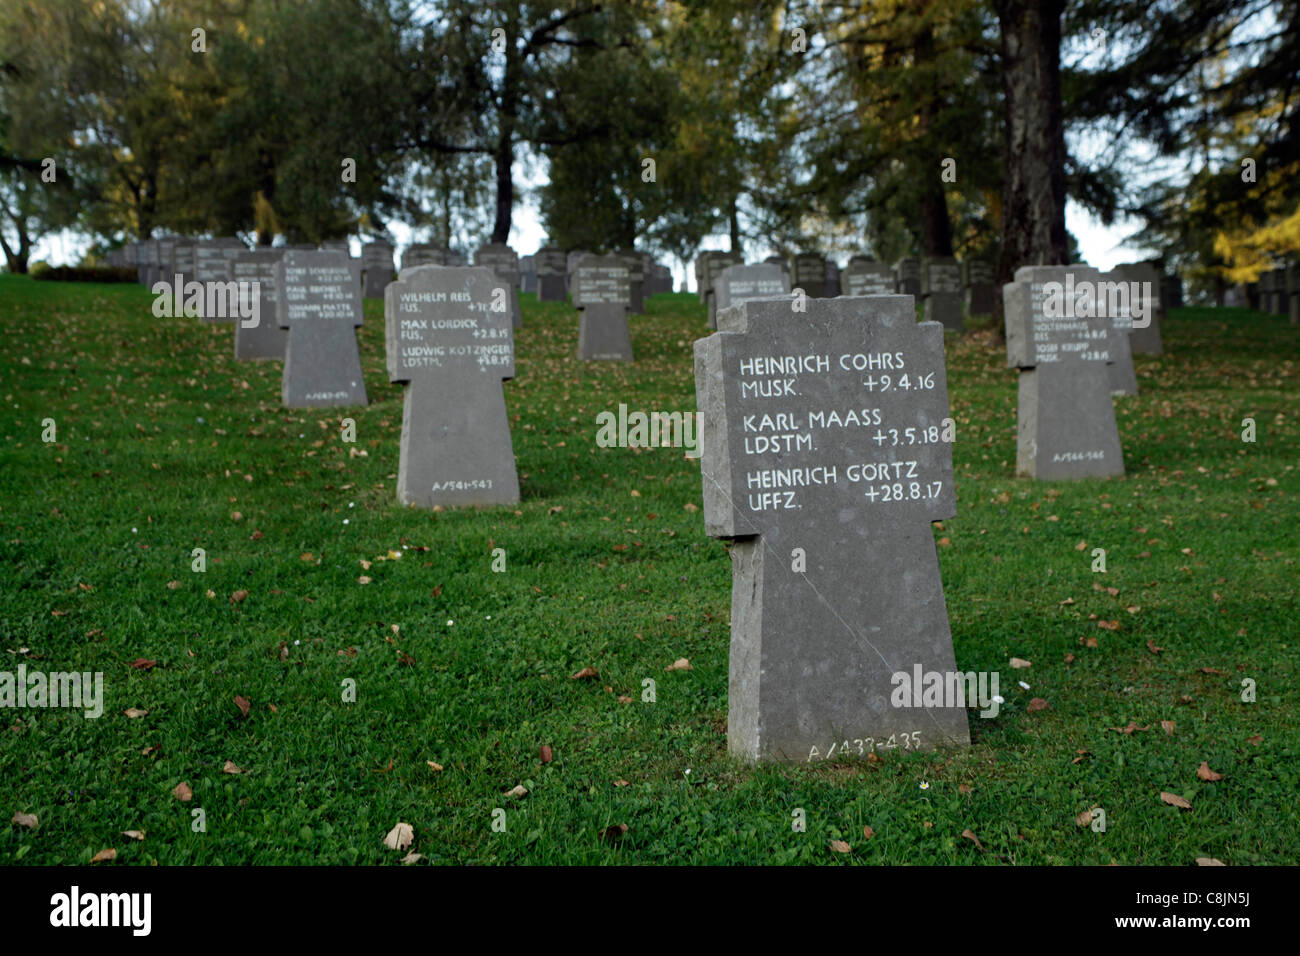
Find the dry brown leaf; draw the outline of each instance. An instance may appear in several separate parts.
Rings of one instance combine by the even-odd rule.
[[[1078,764],[1084,760],[1086,756],[1090,756],[1090,752],[1086,750],[1076,750],[1077,755],[1071,762],[1072,765]]]
[[[687,658],[679,658],[672,664],[665,667],[665,671],[673,671],[684,670],[688,671],[693,670],[692,666]]]
[[[1173,806],[1184,809],[1190,809],[1191,805],[1188,801],[1179,795],[1168,792],[1162,791],[1160,797],[1162,801]]]
[[[38,817],[34,814],[30,814],[19,811],[15,813],[12,819],[11,823],[30,829],[36,829],[39,824]]]
[[[1011,667],[1014,669],[1022,669],[1032,667],[1032,662],[1027,660],[1016,657],[1012,657],[1009,662]]]
[[[1195,861],[1198,866],[1225,866],[1227,865],[1215,858],[1209,857],[1198,857]]]
[[[1092,822],[1093,816],[1093,811],[1089,809],[1084,811],[1083,811],[1076,816],[1076,824],[1079,826],[1087,826]]]
[[[398,822],[392,830],[383,838],[383,845],[390,849],[402,851],[408,849],[412,843],[414,838],[413,828],[405,822]]]
[[[1116,620],[1107,621],[1101,620],[1096,623],[1098,627],[1106,630],[1115,631],[1119,630],[1120,626],[1120,622]]]
[[[871,839],[875,834],[873,828],[868,825],[864,825],[862,832],[865,839]]]
[[[234,604],[237,603],[242,603],[249,595],[249,591],[241,589],[233,592],[230,597],[230,603]]]
[[[945,536],[937,540],[937,545],[941,547],[947,547],[951,546],[951,542],[950,538]],[[847,852],[846,850],[841,852]]]
[[[1197,771],[1197,775],[1201,780],[1209,782],[1215,782],[1223,779],[1224,776],[1214,771],[1209,767],[1208,762],[1203,761]]]
[[[1118,727],[1113,727],[1108,729],[1124,734],[1130,735],[1136,732],[1146,731],[1150,729],[1150,725],[1146,726],[1138,726],[1136,722],[1131,720],[1127,726],[1122,728]]]
[[[618,694],[618,702],[621,704],[628,704],[632,703],[632,698],[627,696],[626,694]]]
[[[1046,699],[1036,697],[1031,700],[1027,706],[1027,712],[1033,713],[1047,709],[1050,707]]]
[[[183,802],[188,802],[192,799],[193,793],[191,788],[187,782],[182,781],[172,791],[173,796]]]
[[[231,513],[230,517],[232,521],[237,522],[241,521],[243,517],[242,513],[238,511],[235,511]]]
[[[1245,741],[1253,746],[1258,747],[1263,739],[1261,735],[1254,735],[1250,737]]]
[[[367,585],[372,582],[372,578],[363,574],[362,576],[359,576],[357,580],[360,585]]]
[[[230,774],[240,774],[245,771],[232,761],[226,760],[223,767],[223,773]]]
[[[551,762],[553,758],[553,753],[552,748],[548,745],[541,745],[539,754],[541,762],[544,764]]]
[[[148,715],[149,711],[148,710],[132,707],[134,708],[129,708],[123,712],[127,717],[132,719],[142,717]]]
[[[1207,667],[1204,667],[1200,669],[1204,674],[1219,675],[1221,676],[1225,673],[1219,669]]]
[[[1175,722],[1170,720],[1162,720],[1160,724],[1162,728],[1167,735],[1173,735],[1175,728]]]
[[[968,828],[962,831],[961,837],[971,840],[982,852],[984,849],[978,838],[973,831]]]
[[[524,797],[529,792],[522,784],[518,784],[505,795],[514,797],[518,799]]]
[[[1074,599],[1071,597],[1063,600],[1059,602],[1059,606],[1067,606],[1072,605],[1076,603]]]
[[[182,586],[180,580],[174,580],[167,582],[166,587],[171,590],[177,590]]]
[[[91,858],[90,862],[95,863],[109,861],[113,861],[117,855],[117,851],[112,848],[107,848],[98,852]]]
[[[599,676],[598,670],[590,665],[571,675],[570,679],[591,679]]]
[[[1159,655],[1165,648],[1155,645],[1153,640],[1148,640],[1146,644],[1148,650],[1152,653]]]
[[[1082,551],[1087,548],[1087,544],[1086,540],[1081,540],[1075,547],[1075,551]]]
[[[628,824],[622,824],[612,825],[604,830],[602,835],[605,840],[611,842],[615,842],[628,832],[629,828]]]
[[[407,854],[400,862],[405,865],[409,865],[419,861],[424,855],[412,851]]]
[[[847,842],[840,840],[830,841],[829,848],[830,850],[837,853],[846,854],[851,852],[851,847]]]
[[[236,695],[233,700],[240,711],[242,716],[247,717],[250,711],[252,701],[240,695]]]
[[[315,560],[314,556],[311,552],[307,552],[300,555],[300,560],[306,562],[310,562]]]
[[[443,766],[437,762],[430,760],[425,761],[432,771],[436,772],[440,772],[443,770]]]
[[[127,665],[134,669],[148,671],[154,668],[157,664],[156,660],[142,658],[138,658]]]
[[[613,782],[613,786],[618,787],[624,787],[630,785],[628,781],[620,779]]]
[[[130,839],[138,841],[142,841],[146,838],[144,832],[139,830],[128,830],[126,831],[122,831],[122,835]]]

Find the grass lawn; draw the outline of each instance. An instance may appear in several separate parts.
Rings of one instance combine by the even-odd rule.
[[[1163,327],[1166,356],[1136,358],[1141,395],[1116,402],[1128,477],[1055,484],[1014,478],[1016,379],[986,331],[947,339],[959,515],[936,530],[959,670],[999,671],[1005,704],[994,720],[971,714],[968,752],[890,753],[880,762],[749,769],[726,756],[730,566],[724,543],[704,536],[698,465],[674,449],[597,448],[595,415],[607,409],[694,410],[691,341],[706,333],[703,308],[693,295],[656,296],[632,323],[635,365],[578,362],[576,312],[526,295],[515,380],[505,385],[523,498],[518,508],[440,512],[401,509],[394,498],[403,397],[384,375],[382,301],[368,301],[360,339],[370,407],[302,412],[280,407],[280,363],[235,363],[231,326],[153,317],[144,287],[67,284],[0,275],[0,559],[4,571],[0,671],[103,671],[104,716],[59,709],[0,711],[0,863],[81,864],[111,846],[118,864],[393,863],[405,856],[381,843],[399,820],[411,825],[422,863],[1190,864],[1203,855],[1231,865],[1300,863],[1300,643],[1296,561],[1300,553],[1300,328],[1248,310],[1177,309]],[[1075,822],[1093,806],[1106,810],[1105,833]],[[342,417],[356,419],[356,444],[340,441]],[[1107,549],[1107,573],[1091,571],[1096,547]],[[206,549],[206,572],[191,570],[192,549]],[[7,822],[17,812],[37,815],[35,829]],[[1243,678],[1257,682],[1255,703],[1241,701]],[[1245,417],[1256,420],[1257,442],[1241,441]],[[55,419],[57,442],[42,442],[43,419]],[[494,548],[506,550],[506,572],[492,571]],[[655,702],[642,702],[644,679],[656,681]]]

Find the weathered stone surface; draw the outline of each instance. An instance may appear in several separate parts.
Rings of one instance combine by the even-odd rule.
[[[276,265],[277,310],[279,325],[289,330],[282,381],[282,403],[287,407],[324,407],[368,404],[355,330],[363,321],[360,292],[346,256],[336,252],[286,250]]]
[[[802,289],[809,298],[828,298],[826,278],[826,260],[822,255],[811,253],[803,253],[795,256],[793,260],[793,273],[791,279],[792,289]]]
[[[1099,285],[1098,310],[1112,319],[1112,334],[1109,347],[1110,359],[1107,365],[1108,379],[1112,395],[1121,396],[1135,396],[1139,393],[1131,349],[1130,337],[1132,329],[1132,318],[1130,304],[1123,295],[1106,295],[1106,286]],[[1076,274],[1085,273],[1087,278],[1102,283],[1116,283],[1125,281],[1110,273],[1101,273],[1096,269],[1076,270]]]
[[[236,237],[220,237],[215,239],[199,240],[193,247],[194,263],[193,280],[206,284],[229,281],[230,266],[235,257],[248,251],[246,246]],[[237,319],[232,310],[227,310],[228,314],[212,315],[203,314],[199,317],[206,323],[234,323]],[[187,281],[192,277],[187,276]]]
[[[955,515],[951,445],[941,439],[948,412],[942,329],[937,323],[917,323],[910,296],[808,300],[806,313],[792,317],[790,298],[748,300],[718,313],[719,332],[695,343],[696,390],[703,423],[702,467],[706,532],[734,540],[728,731],[729,752],[745,760],[809,761],[970,742],[966,714],[962,706],[895,706],[896,674],[916,671],[955,674],[956,668],[931,521]]]
[[[245,360],[284,359],[288,333],[278,323],[278,297],[276,285],[276,266],[284,250],[264,248],[236,254],[229,267],[229,278],[239,283],[258,282],[260,304],[257,326],[247,327],[243,320],[235,322],[234,349],[236,359]]]
[[[538,290],[537,283],[537,277],[535,263],[535,256],[529,256],[521,257],[520,261],[521,281],[521,291],[536,294]]]
[[[841,271],[838,265],[834,260],[828,259],[826,263],[824,291],[825,297],[836,297],[841,295]]]
[[[474,265],[491,269],[506,290],[511,312],[511,322],[514,329],[522,328],[522,314],[519,303],[519,295],[522,280],[519,265],[519,257],[507,244],[494,244],[481,245],[475,253]]]
[[[699,279],[701,296],[707,307],[707,321],[709,329],[716,328],[716,297],[714,285],[724,270],[730,266],[740,264],[740,257],[734,253],[711,250],[705,253],[696,261],[701,270]]]
[[[390,381],[406,383],[397,491],[400,502],[425,508],[515,504],[519,499],[519,486],[501,382],[514,376],[513,335],[508,310],[494,311],[495,290],[502,284],[490,268],[423,266],[405,270],[385,292],[387,364]]]
[[[382,298],[386,287],[394,278],[393,261],[394,247],[386,241],[376,241],[363,244],[361,259],[363,279],[364,298]]]
[[[628,257],[619,255],[601,256],[588,255],[578,263],[573,278],[573,304],[581,310],[579,332],[579,358],[590,360],[634,361],[627,316],[631,279],[631,265]]]
[[[644,285],[645,275],[644,262],[641,254],[633,250],[625,250],[614,253],[626,263],[628,270],[628,312],[632,314],[644,314]]]
[[[962,310],[962,287],[960,267],[956,259],[951,257],[931,257],[924,260],[922,266],[922,293],[924,297],[924,319],[928,321],[938,321],[947,329],[957,331],[964,330]]]
[[[1019,368],[1017,473],[1048,480],[1123,475],[1124,469],[1107,368],[1113,335],[1111,318],[1097,315],[1083,316],[1046,314],[1049,296],[1056,288],[1073,313],[1076,266],[1031,266],[1020,268],[1003,290],[1009,367]]]

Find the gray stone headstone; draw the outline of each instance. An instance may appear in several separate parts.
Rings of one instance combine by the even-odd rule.
[[[235,324],[234,347],[236,360],[284,359],[288,333],[278,323],[278,296],[276,288],[276,264],[284,254],[283,250],[261,248],[256,250],[237,254],[230,264],[229,278],[239,283],[257,282],[259,287],[259,320],[256,326],[248,328],[242,319]]]
[[[733,541],[728,740],[730,754],[746,760],[808,763],[895,750],[969,744],[966,712],[950,701],[896,700],[897,675],[957,673],[931,522],[956,514],[951,447],[942,437],[948,406],[941,326],[917,322],[910,296],[808,300],[806,313],[792,318],[789,299],[753,299],[718,313],[719,332],[695,343],[695,384],[703,423],[701,464],[706,532]]]
[[[911,295],[919,299],[922,293],[921,283],[922,275],[921,263],[919,259],[912,257],[906,257],[897,261],[894,266],[895,282],[895,287],[898,294]]]
[[[385,241],[378,241],[363,244],[361,260],[363,279],[363,297],[368,298],[382,298],[387,285],[393,280],[393,246]]]
[[[785,271],[775,264],[764,263],[753,265],[733,265],[725,268],[714,284],[717,309],[727,308],[750,299],[784,296],[789,303],[791,290],[789,278]]]
[[[962,309],[962,286],[960,266],[954,257],[929,257],[922,262],[922,292],[924,296],[924,319],[928,321],[938,321],[947,329],[961,332],[964,328]]]
[[[510,307],[512,327],[517,329],[522,327],[522,315],[519,303],[521,280],[518,255],[507,244],[485,244],[476,249],[474,257],[474,265],[491,269],[506,289]]]
[[[337,252],[286,250],[276,265],[277,311],[279,325],[289,330],[282,381],[282,403],[287,407],[330,407],[368,404],[355,330],[363,321],[361,296],[347,257]]]
[[[350,257],[351,256],[349,239],[330,239],[322,241],[319,245],[320,249],[326,251],[335,251],[340,252]]]
[[[885,264],[855,256],[841,274],[841,295],[850,296],[881,295],[894,295],[894,277],[891,269]]]
[[[573,304],[581,310],[579,332],[579,359],[590,360],[634,361],[627,316],[631,281],[631,269],[628,257],[619,255],[599,256],[588,255],[578,263],[573,278]]]
[[[157,240],[149,239],[139,243],[137,254],[137,271],[138,281],[147,288],[151,288],[158,281],[159,273],[159,249]]]
[[[566,278],[567,262],[566,253],[557,247],[549,246],[538,250],[534,257],[535,266],[538,283],[538,300],[544,302],[567,302]]]
[[[175,284],[179,275],[182,284],[191,280],[194,275],[194,252],[197,241],[191,238],[177,238],[173,244],[168,269],[170,280]]]
[[[966,311],[973,316],[994,314],[995,308],[995,276],[993,264],[987,260],[975,258],[969,258],[962,261],[964,283],[966,290]]]
[[[534,256],[529,256],[521,257],[520,261],[521,283],[521,291],[536,294],[538,290],[535,262]]]
[[[139,249],[140,243],[134,240],[127,243],[124,247],[124,265],[128,268],[138,268],[139,262]]]
[[[1107,367],[1113,335],[1111,319],[1091,309],[1076,309],[1073,291],[1077,266],[1027,266],[1016,270],[1015,281],[1003,287],[1008,366],[1019,369],[1017,474],[1048,480],[1123,475],[1124,469]],[[1090,317],[1072,314],[1090,310]]]
[[[1148,318],[1144,324],[1139,324],[1137,307],[1133,308],[1134,324],[1130,337],[1132,354],[1159,355],[1163,353],[1160,324],[1164,317],[1162,304],[1159,298],[1160,285],[1158,271],[1149,263],[1117,265],[1111,273],[1115,278],[1140,283]]]
[[[841,271],[838,265],[835,261],[828,259],[826,263],[824,292],[826,297],[836,297],[842,294],[841,283]]]
[[[405,270],[385,292],[387,367],[391,382],[406,382],[397,487],[399,502],[426,508],[516,504],[519,500],[519,487],[502,382],[514,376],[513,329],[508,311],[494,311],[493,302],[500,280],[490,268],[423,266]]]
[[[620,250],[614,254],[625,261],[629,271],[628,281],[629,292],[628,311],[632,314],[644,314],[644,284],[645,276],[644,261],[640,253],[630,250]]]
[[[594,254],[590,250],[580,249],[578,250],[570,250],[566,252],[566,263],[565,267],[566,283],[566,291],[571,294],[572,290],[572,283],[573,275],[579,262],[586,257]]]
[[[807,253],[795,255],[793,262],[793,273],[791,279],[792,289],[802,289],[809,298],[828,298],[826,278],[826,259],[818,254]]]
[[[236,256],[248,251],[241,241],[233,237],[221,237],[199,241],[194,245],[194,265],[193,280],[206,285],[210,283],[224,283],[229,281],[230,266]],[[211,316],[204,314],[199,317],[208,323],[234,323],[237,317],[231,309],[226,309],[224,314]]]
[[[741,264],[739,256],[729,252],[710,251],[703,254],[701,262],[703,289],[702,297],[707,307],[707,323],[709,328],[716,328],[716,296],[714,285],[725,269],[733,265]]]
[[[1100,273],[1097,269],[1075,269],[1076,283],[1082,276],[1097,283],[1097,311],[1110,317],[1112,322],[1112,334],[1109,347],[1110,359],[1107,365],[1108,379],[1112,395],[1121,396],[1137,396],[1138,389],[1130,342],[1132,327],[1131,303],[1126,292],[1130,291],[1127,282],[1110,273]]]

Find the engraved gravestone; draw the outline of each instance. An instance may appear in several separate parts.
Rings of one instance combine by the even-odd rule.
[[[919,298],[922,292],[921,281],[921,264],[919,259],[912,257],[905,257],[897,261],[894,267],[895,287],[898,294],[910,295]]]
[[[1112,333],[1109,348],[1110,360],[1107,365],[1108,379],[1112,395],[1137,396],[1138,388],[1130,341],[1132,326],[1131,303],[1126,284],[1111,273],[1101,273],[1097,270],[1078,268],[1076,272],[1076,283],[1082,276],[1097,283],[1097,308],[1112,320]]]
[[[1163,353],[1160,324],[1163,319],[1163,306],[1159,297],[1159,272],[1149,263],[1117,265],[1111,272],[1116,278],[1132,282],[1138,282],[1142,301],[1140,309],[1136,304],[1133,309],[1134,322],[1130,337],[1130,346],[1133,354],[1159,355]],[[1144,315],[1145,319],[1139,319],[1138,315]]]
[[[962,287],[960,267],[956,259],[951,257],[929,257],[924,260],[922,268],[922,287],[924,298],[924,320],[939,321],[946,329],[962,331],[964,327],[962,312]]]
[[[521,257],[520,262],[520,272],[521,276],[520,287],[520,292],[537,293],[537,277],[535,269],[535,259],[533,255]]]
[[[224,283],[228,281],[230,266],[236,256],[247,251],[247,247],[239,240],[232,236],[198,241],[194,247],[194,270],[193,279],[201,283]],[[199,316],[204,322],[215,323],[234,323],[238,317],[233,309],[225,309],[225,314],[207,315],[206,311]]]
[[[625,250],[614,253],[624,260],[628,268],[628,311],[633,314],[644,314],[644,281],[645,277],[644,262],[640,253],[630,250]]]
[[[282,403],[287,407],[324,407],[368,404],[355,330],[363,321],[361,297],[346,256],[336,252],[286,250],[276,265],[277,313],[278,325],[289,330],[282,379]]]
[[[151,289],[158,280],[159,270],[159,252],[157,240],[149,239],[139,243],[137,257],[137,277],[139,282]]]
[[[892,271],[887,265],[860,257],[855,257],[841,274],[842,296],[889,295],[894,294],[894,279]]]
[[[535,265],[538,284],[538,300],[542,302],[565,302],[567,298],[566,282],[567,256],[562,249],[552,246],[540,248],[535,255]]]
[[[1008,366],[1019,369],[1017,473],[1044,480],[1117,476],[1125,473],[1107,371],[1113,334],[1111,318],[1096,314],[1096,308],[1076,308],[1075,266],[1027,266],[1016,270],[1015,281],[1003,287]]]
[[[278,249],[259,248],[253,251],[238,253],[230,264],[229,278],[241,284],[257,282],[259,291],[259,312],[257,325],[247,328],[242,317],[235,325],[234,345],[235,357],[240,360],[284,359],[288,333],[280,327],[278,320],[278,296],[276,290],[276,264],[285,252]]]
[[[627,316],[631,270],[628,257],[616,255],[602,256],[588,255],[578,263],[573,278],[573,298],[575,307],[580,308],[579,345],[579,359],[590,360],[634,361]]]
[[[406,382],[397,487],[399,502],[420,507],[513,504],[519,502],[519,487],[501,381],[514,377],[513,332],[508,310],[494,311],[500,279],[486,267],[422,267],[404,270],[385,292],[385,322],[388,372],[391,382]]]
[[[803,289],[808,298],[820,298],[827,297],[826,284],[826,259],[818,254],[806,253],[795,256],[793,262],[792,288]]]
[[[841,285],[841,271],[837,263],[833,260],[828,259],[826,262],[824,292],[824,297],[836,297],[842,294]]]
[[[519,297],[521,281],[518,255],[507,244],[491,243],[480,246],[476,251],[474,257],[474,265],[491,269],[505,289],[511,316],[512,327],[518,330],[522,325]]]
[[[570,250],[566,252],[565,268],[566,284],[566,292],[572,294],[572,282],[574,273],[579,262],[584,258],[594,254],[589,250],[581,250]]]
[[[959,701],[896,699],[897,674],[957,673],[931,522],[955,515],[951,445],[943,439],[948,406],[941,325],[917,322],[910,296],[809,300],[804,314],[793,314],[789,298],[749,300],[719,313],[719,332],[695,343],[695,380],[703,427],[701,463],[706,531],[710,536],[734,539],[727,746],[742,759],[801,762],[970,743],[966,713]]]
[[[1287,312],[1290,324],[1300,324],[1300,268],[1293,264],[1286,268]]]
[[[993,265],[987,260],[976,258],[967,258],[962,261],[962,266],[967,298],[967,312],[972,316],[993,314],[995,306],[995,285]]]
[[[775,264],[764,263],[753,265],[732,265],[723,270],[715,284],[715,291],[717,298],[717,309],[727,308],[749,299],[782,296],[788,297],[791,291],[789,279],[784,270]]]
[[[171,269],[172,258],[178,237],[172,236],[157,240],[158,256],[158,273],[155,280],[162,280],[174,284],[175,276]]]

